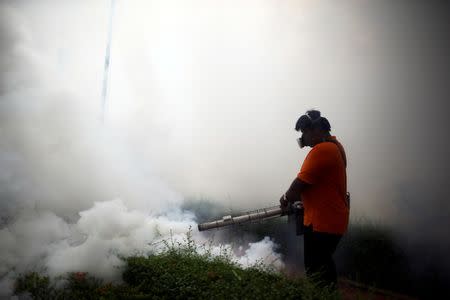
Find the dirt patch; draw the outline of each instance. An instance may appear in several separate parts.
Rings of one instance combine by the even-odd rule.
[[[350,280],[340,278],[338,281],[338,288],[341,293],[343,300],[360,300],[364,299],[377,300],[417,300],[417,298],[395,293],[390,291],[373,288]]]

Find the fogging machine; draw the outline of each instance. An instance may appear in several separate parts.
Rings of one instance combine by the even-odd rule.
[[[289,204],[285,209],[280,206],[275,206],[259,209],[235,216],[228,215],[224,216],[220,219],[198,224],[198,230],[203,231],[234,225],[239,225],[241,224],[259,221],[263,221],[284,216],[288,216],[288,223],[292,224],[295,223],[296,229],[296,234],[300,235],[304,233],[304,227],[303,222],[304,210],[301,201],[296,201],[296,202]]]

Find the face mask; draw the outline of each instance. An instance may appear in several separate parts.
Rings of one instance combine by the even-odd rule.
[[[297,139],[298,144],[300,148],[302,148],[306,146],[304,140],[303,135]]]

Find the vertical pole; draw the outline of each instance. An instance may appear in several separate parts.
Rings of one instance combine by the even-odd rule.
[[[111,49],[112,31],[112,27],[114,10],[115,2],[117,0],[111,0],[111,3],[110,14],[108,32],[106,52],[105,57],[104,68],[103,85],[102,89],[101,112],[101,119],[102,123],[104,122],[106,113],[107,106],[108,88],[109,71],[110,67],[111,60],[110,53]]]

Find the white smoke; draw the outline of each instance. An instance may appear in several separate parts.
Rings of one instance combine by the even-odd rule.
[[[171,216],[163,215],[158,216],[145,214],[137,210],[129,210],[120,199],[106,202],[95,203],[93,208],[86,211],[80,212],[80,218],[73,228],[83,239],[76,241],[64,240],[54,247],[47,259],[47,265],[51,273],[60,274],[74,270],[85,271],[102,278],[113,279],[117,278],[120,271],[116,267],[121,266],[121,262],[117,255],[145,254],[152,250],[151,244],[155,239],[169,236],[170,232],[177,235],[185,234],[189,228],[195,225],[192,214],[172,211]]]
[[[183,197],[162,180],[152,168],[151,153],[145,155],[127,142],[127,135],[134,133],[124,130],[116,132],[112,125],[99,123],[99,101],[88,92],[74,91],[72,85],[60,73],[46,51],[40,49],[30,33],[31,26],[13,5],[0,4],[0,33],[0,77],[0,241],[0,297],[11,296],[14,278],[29,271],[42,271],[54,276],[70,272],[86,272],[107,280],[119,280],[123,261],[118,257],[139,254],[147,254],[155,250],[155,242],[170,236],[180,241],[190,228],[197,229],[193,214],[180,209]],[[251,244],[243,256],[237,256],[233,259],[247,267],[258,260],[272,263],[280,258],[275,252],[275,245],[268,238],[260,242]],[[194,237],[197,242],[204,242],[204,237],[195,232]],[[216,250],[225,247],[231,249],[231,245],[214,246]],[[275,262],[278,267],[283,263]]]
[[[270,266],[276,269],[281,270],[284,266],[281,255],[273,251],[277,249],[277,245],[268,237],[266,237],[259,242],[255,243],[249,243],[249,248],[245,250],[245,254],[238,259],[238,263],[244,266],[252,266],[256,264],[261,263],[266,266]]]
[[[15,222],[0,230],[0,237],[2,241],[2,247],[0,251],[1,263],[0,276],[1,296],[11,295],[15,277],[28,271],[41,271],[52,276],[60,275],[70,272],[86,272],[103,279],[112,281],[119,280],[124,263],[118,256],[145,255],[158,251],[157,243],[163,239],[172,239],[178,242],[182,242],[189,228],[195,228],[194,216],[188,212],[182,212],[176,209],[161,215],[149,215],[137,210],[129,210],[122,201],[118,200],[95,203],[91,209],[79,213],[80,219],[74,224],[67,223],[62,219],[50,212],[24,211]],[[231,259],[242,266],[247,267],[260,263],[281,270],[284,266],[280,254],[276,253],[277,245],[267,237],[257,243],[250,243],[244,253],[238,256],[232,255]],[[210,247],[211,255],[221,255],[225,250],[230,254],[235,253],[230,244],[216,245]],[[193,238],[199,245],[206,242],[204,237],[195,232]],[[199,247],[199,253],[204,249]]]

